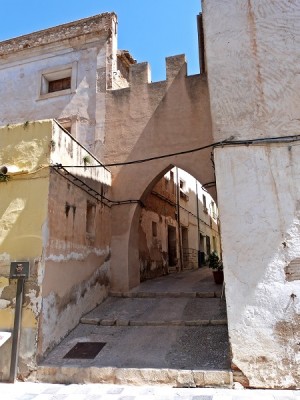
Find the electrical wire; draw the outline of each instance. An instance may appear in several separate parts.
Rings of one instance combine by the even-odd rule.
[[[72,177],[73,181],[67,178],[64,174],[59,174],[74,184],[96,199],[109,207],[117,205],[130,204],[137,203],[144,207],[144,205],[141,200],[132,199],[116,201],[108,199],[102,194],[93,189],[80,179],[69,172],[66,168],[96,168],[100,167],[102,168],[122,166],[143,163],[155,160],[176,156],[187,154],[204,150],[212,147],[211,158],[210,156],[214,169],[213,149],[218,147],[233,146],[239,146],[244,145],[248,146],[253,145],[257,145],[263,143],[271,144],[272,143],[290,143],[300,141],[300,135],[291,135],[293,136],[288,136],[264,138],[259,138],[244,140],[233,140],[234,137],[213,143],[200,147],[184,151],[172,153],[136,160],[116,163],[104,164],[100,163],[95,165],[63,165],[59,163],[50,166],[57,172],[61,170]],[[215,186],[215,182],[209,182],[201,186],[205,189]],[[80,185],[76,184],[74,181],[80,182]],[[103,199],[107,201],[110,205],[106,204]]]
[[[109,167],[113,167],[129,165],[143,163],[156,160],[161,159],[188,154],[195,152],[201,151],[209,148],[213,148],[229,146],[239,146],[244,145],[248,146],[253,145],[257,145],[263,143],[289,143],[293,142],[300,141],[300,135],[294,135],[290,136],[275,137],[265,138],[259,138],[244,140],[233,140],[233,136],[223,141],[216,142],[200,147],[179,152],[170,153],[162,155],[150,157],[142,159],[114,163],[89,165],[68,165],[56,164],[56,167],[61,168],[96,168],[100,167],[104,168]]]
[[[101,202],[110,208],[117,205],[121,205],[132,204],[137,203],[144,207],[144,205],[141,200],[135,200],[131,199],[115,201],[108,198],[101,193],[92,188],[81,179],[71,173],[64,167],[57,168],[56,166],[51,166],[52,169],[60,175],[84,191],[92,197]],[[64,174],[59,171],[63,170]],[[71,178],[68,177],[70,176]],[[111,203],[109,204],[106,203]]]
[[[68,174],[64,174],[62,173],[58,170],[54,168],[53,169],[54,171],[68,181],[80,189],[85,192],[96,200],[99,201],[106,206],[110,208],[111,208],[111,205],[107,204],[108,203],[103,202],[103,200],[100,193],[91,188],[82,181],[81,180],[76,178],[76,180],[80,181],[81,183],[81,185],[78,184],[74,182],[74,178],[73,180],[68,177],[68,175],[72,176],[73,178],[73,175],[69,173]],[[89,189],[85,189],[86,186]]]

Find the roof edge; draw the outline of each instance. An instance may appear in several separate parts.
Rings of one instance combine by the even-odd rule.
[[[104,32],[109,30],[111,27],[113,19],[117,22],[117,16],[113,11],[104,13],[82,19],[59,25],[42,30],[27,34],[0,42],[0,56],[6,55],[17,52],[53,43],[87,34]]]

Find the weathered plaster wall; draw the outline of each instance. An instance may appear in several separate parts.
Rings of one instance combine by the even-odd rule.
[[[233,362],[244,374],[252,387],[300,388],[299,361],[299,351],[300,311],[299,307],[300,285],[299,275],[291,279],[288,266],[292,262],[299,271],[299,146],[270,144],[261,146],[230,147],[218,148],[215,152],[218,198],[221,220],[230,342],[232,347]],[[213,124],[214,140],[220,140],[233,136],[240,139],[275,137],[299,134],[299,123],[300,8],[298,1],[228,0],[204,0],[203,4],[207,66]]]
[[[15,282],[8,281],[10,261],[17,260],[29,260],[31,264],[31,276],[25,286],[25,299],[23,311],[19,373],[24,377],[35,368],[37,351],[40,357],[78,323],[81,315],[94,307],[106,297],[109,283],[110,235],[110,206],[101,201],[101,196],[107,195],[111,182],[110,172],[104,168],[68,168],[69,173],[51,168],[50,165],[84,165],[84,160],[88,160],[88,165],[99,164],[97,159],[78,143],[54,121],[49,120],[7,126],[0,129],[1,144],[0,155],[0,166],[7,165],[10,181],[0,183],[1,198],[0,213],[0,329],[12,331],[14,314]],[[1,380],[7,378],[9,363],[10,341],[0,349]],[[84,182],[99,193],[98,200],[83,190],[86,186],[77,187],[75,178]]]
[[[105,145],[106,151],[105,162],[119,162],[140,159],[190,149],[212,142],[210,112],[207,83],[205,77],[199,75],[195,76],[186,76],[186,65],[184,56],[167,57],[167,81],[152,83],[148,63],[137,64],[130,67],[130,87],[107,93],[106,106],[106,132]],[[172,165],[177,165],[192,174],[201,182],[213,181],[213,171],[210,159],[210,150],[202,152],[156,160],[152,162],[121,167],[112,169],[113,179],[113,195],[115,200],[146,198],[155,184]],[[116,290],[126,290],[139,284],[139,263],[138,246],[138,229],[140,213],[140,206],[133,204],[112,209],[112,284]]]
[[[143,209],[141,215],[141,223],[139,231],[139,246],[140,268],[140,280],[150,279],[167,274],[169,265],[168,250],[168,226],[171,226],[175,228],[178,236],[177,227],[176,220],[168,216],[160,215],[152,211],[147,211]],[[153,236],[152,223],[154,221],[157,225],[157,235]],[[178,242],[178,238],[177,236],[177,244]]]
[[[29,260],[31,265],[31,273],[30,278],[25,285],[25,297],[23,309],[20,355],[20,371],[25,374],[33,367],[37,336],[38,319],[41,307],[41,271],[43,267],[43,251],[44,247],[43,230],[47,223],[47,205],[49,178],[49,169],[45,167],[49,164],[50,146],[52,131],[52,122],[43,123],[37,122],[29,125],[8,126],[0,128],[1,145],[0,152],[0,166],[4,165],[8,166],[8,173],[15,172],[9,181],[0,183],[0,285],[0,329],[9,331],[13,329],[14,311],[14,301],[16,293],[16,282],[8,279],[10,266],[10,262],[16,260]],[[8,375],[11,344],[10,340],[0,350],[0,380],[7,379]]]
[[[299,266],[300,252],[299,229],[300,169],[298,162],[300,154],[298,145],[271,145],[259,147],[228,148],[216,151],[216,169],[228,171],[226,175],[218,174],[217,178],[219,205],[222,223],[222,241],[225,270],[227,309],[230,339],[234,364],[246,375],[252,387],[300,387],[299,367],[300,357],[299,343],[300,339],[300,273],[297,280],[290,281],[285,269],[294,260],[298,260]]]
[[[7,100],[0,105],[0,125],[41,119],[52,118],[60,119],[72,127],[72,134],[81,142],[93,150],[96,141],[104,136],[105,100],[105,93],[106,87],[111,87],[116,65],[116,54],[111,55],[112,49],[116,53],[116,16],[108,13],[35,33],[0,43],[0,90],[2,97]],[[49,97],[41,95],[42,73],[50,70],[54,71],[68,65],[72,66],[74,73],[72,77],[72,90],[66,94],[55,92]],[[101,157],[99,145],[97,154]]]
[[[145,208],[142,209],[139,230],[139,246],[140,272],[141,280],[152,278],[167,274],[169,265],[168,244],[168,225],[172,226],[176,228],[176,235],[178,236],[177,225],[176,217],[175,213],[176,209],[176,195],[174,182],[164,176],[159,181],[155,186],[144,202]],[[156,232],[153,231],[152,223],[156,223]],[[176,242],[178,243],[178,237]]]
[[[300,80],[299,69],[300,62],[299,41],[300,9],[298,0],[267,1],[261,0],[202,0],[202,5],[204,16],[206,56],[211,103],[211,109],[215,139],[220,140],[226,139],[232,136],[236,138],[250,138],[279,136],[298,134],[300,126],[299,113]]]
[[[48,218],[47,241],[45,252],[45,267],[42,296],[43,300],[39,339],[39,356],[41,357],[77,325],[81,316],[101,302],[106,297],[109,283],[110,247],[111,230],[110,225],[110,207],[82,190],[88,188],[75,186],[79,183],[74,178],[81,179],[100,194],[106,196],[111,184],[110,172],[104,168],[66,168],[70,174],[66,175],[62,170],[56,171],[52,169],[50,177]],[[88,156],[88,165],[99,165],[99,161],[74,141],[72,137],[62,130],[58,125],[54,123],[53,127],[51,159],[52,164],[60,163],[64,165],[84,165],[84,161]]]

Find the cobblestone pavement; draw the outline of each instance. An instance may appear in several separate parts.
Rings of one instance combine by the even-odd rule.
[[[91,384],[79,385],[73,384],[69,385],[38,383],[19,383],[9,384],[0,383],[0,399],[3,400],[100,400],[149,400],[153,399],[162,400],[300,400],[300,391],[257,390],[239,390],[198,388],[174,388],[163,386],[160,387],[156,386],[127,386]]]

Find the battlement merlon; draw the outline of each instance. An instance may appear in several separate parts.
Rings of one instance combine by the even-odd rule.
[[[130,86],[135,86],[143,84],[151,83],[151,69],[149,63],[145,62],[141,63],[130,65],[129,70],[129,82]],[[180,72],[187,76],[187,66],[186,59],[184,54],[179,54],[179,55],[168,57],[166,57],[166,70],[167,82],[171,82]]]
[[[150,66],[148,62],[144,62],[142,63],[138,63],[130,65],[129,70],[129,80],[130,86],[135,86],[137,85],[151,83],[151,71]]]
[[[129,83],[130,87],[151,83],[151,71],[150,66],[148,62],[141,63],[137,63],[129,66]],[[182,55],[178,55],[166,57],[166,74],[167,82],[173,81],[176,76],[180,73],[186,76],[187,74],[187,67],[186,58],[184,54],[180,54]]]
[[[187,73],[187,65],[186,58],[184,54],[179,54],[181,55],[169,56],[171,57],[166,57],[166,75],[167,81],[172,81],[179,73],[180,72],[184,74],[186,77]]]
[[[47,29],[35,32],[0,42],[0,56],[7,55],[28,49],[36,48],[42,46],[78,37],[79,36],[91,34],[99,34],[107,32],[117,23],[117,15],[113,12],[105,13],[79,20],[49,28]]]

